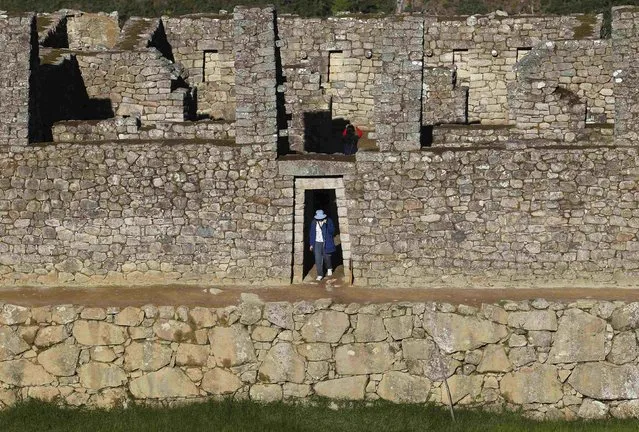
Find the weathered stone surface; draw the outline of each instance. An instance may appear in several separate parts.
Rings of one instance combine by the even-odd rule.
[[[216,395],[220,395],[233,393],[242,387],[242,381],[234,374],[226,370],[219,368],[215,368],[208,371],[204,374],[201,385],[202,389],[209,393]]]
[[[91,404],[95,405],[97,408],[109,410],[117,408],[122,408],[126,407],[126,402],[129,398],[125,388],[106,388],[91,396]]]
[[[611,350],[607,357],[608,361],[615,364],[623,364],[631,362],[635,360],[639,354],[639,349],[637,345],[637,339],[634,331],[626,331],[618,334],[613,338]]]
[[[106,318],[106,312],[104,308],[86,308],[84,309],[83,309],[80,315],[81,319],[92,320],[102,320]]]
[[[393,371],[384,374],[377,390],[378,395],[382,398],[397,403],[422,403],[427,402],[431,386],[431,382],[428,379],[401,372]]]
[[[135,370],[150,371],[155,371],[169,364],[171,360],[172,352],[171,348],[167,345],[153,342],[134,342],[125,349],[124,358],[125,361],[124,366],[126,370],[131,371]]]
[[[262,318],[263,304],[255,302],[244,302],[239,305],[240,317],[240,323],[247,325],[251,325],[256,323]]]
[[[144,375],[131,381],[129,387],[132,395],[137,399],[154,398],[187,397],[191,397],[199,395],[198,389],[185,373],[180,370],[175,368],[166,367],[161,370]]]
[[[194,331],[188,323],[174,320],[159,320],[153,327],[154,333],[160,338],[166,340],[178,342],[189,341],[194,340]]]
[[[297,345],[298,352],[308,360],[311,361],[329,360],[332,356],[332,352],[330,344],[324,343],[311,343],[305,344]]]
[[[99,390],[108,387],[119,387],[127,382],[127,377],[125,372],[118,365],[92,362],[83,365],[78,368],[78,375],[82,386],[89,389]]]
[[[499,345],[489,345],[484,350],[482,359],[477,368],[477,371],[481,373],[490,372],[507,372],[512,369],[512,365],[507,356],[503,346]]]
[[[554,403],[560,400],[563,395],[561,384],[557,377],[557,370],[554,366],[544,365],[537,365],[534,367],[525,367],[517,371],[506,374],[502,379],[500,383],[500,390],[505,399],[516,404],[543,403]]]
[[[283,396],[282,386],[275,384],[256,384],[251,387],[249,393],[251,399],[258,402],[274,402],[282,400]]]
[[[629,365],[617,366],[606,363],[584,363],[576,366],[568,379],[568,383],[576,390],[580,393],[594,399],[604,400],[627,399],[639,399],[639,366],[635,365]]]
[[[230,327],[216,327],[211,330],[209,334],[209,338],[212,352],[216,359],[218,366],[227,367],[240,365],[248,362],[252,362],[256,360],[255,352],[253,344],[248,333],[242,325],[234,325]]]
[[[304,398],[310,395],[312,391],[311,386],[307,384],[284,383],[282,387],[283,387],[283,395],[284,399],[295,398]]]
[[[284,382],[303,383],[305,376],[305,359],[298,353],[293,345],[289,343],[278,343],[271,348],[264,359],[258,373],[258,377],[260,381],[268,383],[277,383]]]
[[[327,310],[322,310],[315,313],[308,318],[301,330],[301,334],[305,341],[310,342],[324,342],[335,343],[339,341],[350,325],[348,315],[342,312]]]
[[[353,333],[357,342],[376,342],[385,340],[388,336],[384,325],[383,320],[380,316],[361,313],[357,315],[357,325]]]
[[[217,316],[212,313],[210,309],[202,307],[194,307],[189,311],[189,315],[196,328],[208,328],[212,327],[216,324],[217,320]]]
[[[383,322],[386,329],[391,336],[395,340],[400,340],[410,338],[412,334],[413,328],[413,316],[409,315],[400,316],[391,318],[385,318]]]
[[[95,361],[107,363],[111,362],[117,358],[117,356],[112,348],[108,346],[96,346],[90,350],[91,354],[91,359]]]
[[[139,326],[144,318],[144,313],[141,309],[133,307],[127,307],[124,309],[115,316],[114,321],[115,325],[128,326]]]
[[[510,361],[514,367],[518,367],[526,365],[531,363],[537,360],[537,356],[536,352],[534,348],[529,346],[524,347],[514,348],[513,347],[510,351],[508,356]]]
[[[542,330],[556,331],[558,324],[555,312],[551,310],[536,310],[534,311],[510,312],[508,319],[508,325],[511,327],[537,331]]]
[[[402,341],[402,350],[410,373],[416,375],[424,375],[432,381],[439,381],[453,374],[459,362],[441,353],[433,341],[425,339],[406,339]]]
[[[632,400],[630,401],[622,401],[616,406],[610,407],[610,413],[613,417],[618,418],[639,418],[639,400]]]
[[[252,335],[252,340],[259,342],[270,342],[274,340],[279,332],[277,328],[272,327],[268,327],[258,326],[253,330]]]
[[[55,387],[41,386],[36,387],[29,387],[27,394],[29,398],[34,399],[40,400],[46,402],[52,402],[57,399],[60,395],[59,389]]]
[[[54,377],[47,372],[41,365],[36,365],[27,360],[16,360],[10,361],[0,362],[0,381],[12,385],[20,387],[28,386],[43,385],[48,384],[54,381]]]
[[[394,353],[392,352],[388,343],[371,343],[359,344],[352,344],[342,345],[337,348],[335,354],[336,370],[339,375],[354,375],[376,373],[382,373],[389,370],[394,361]]]
[[[354,376],[352,377],[348,377],[324,381],[318,383],[314,385],[314,390],[317,395],[320,396],[333,399],[350,400],[360,400],[364,399],[366,385],[368,381],[368,376]]]
[[[634,302],[617,309],[612,314],[610,320],[612,327],[616,330],[622,330],[635,329],[639,328],[639,302]]]
[[[447,379],[451,395],[452,403],[456,404],[468,397],[468,401],[469,403],[477,399],[481,393],[481,388],[483,379],[481,376],[473,375],[469,376],[463,375],[454,375]],[[448,395],[443,384],[442,386],[442,401],[447,404],[449,403]]]
[[[209,346],[190,344],[180,344],[177,351],[176,360],[176,364],[180,366],[203,366],[207,364],[209,353]]]
[[[53,323],[63,324],[67,324],[73,322],[77,318],[78,312],[77,308],[72,305],[57,305],[52,308],[52,314],[51,319]]]
[[[25,323],[30,317],[30,312],[29,308],[24,307],[10,304],[5,304],[0,311],[0,324],[7,325],[12,325]]]
[[[9,327],[5,326],[0,326],[0,361],[12,359],[16,355],[28,350],[31,347]]]
[[[46,371],[57,376],[71,376],[75,374],[80,351],[77,346],[71,345],[60,344],[40,353],[37,358],[39,363],[43,366]]]
[[[69,335],[64,325],[58,325],[56,326],[50,326],[39,329],[35,338],[34,343],[36,346],[43,347],[47,347],[58,343],[64,340],[69,337]],[[0,331],[0,340],[1,338],[1,329]],[[1,348],[1,341],[0,346]]]
[[[16,403],[18,399],[15,391],[13,390],[4,389],[0,389],[0,404],[1,404],[7,407],[12,406]]]
[[[561,317],[558,330],[554,337],[553,344],[548,359],[550,363],[563,363],[605,360],[606,321],[577,309],[571,309],[564,312],[564,315]]]
[[[124,329],[115,325],[99,321],[88,321],[80,320],[75,323],[73,327],[73,335],[80,344],[87,345],[112,345],[125,343],[126,338],[126,334]]]
[[[287,302],[271,302],[265,304],[263,313],[265,319],[277,326],[286,329],[293,329],[294,325],[292,311],[293,313],[293,307],[291,303]]]
[[[474,349],[489,343],[495,343],[507,336],[507,331],[505,326],[486,320],[480,320],[474,317],[465,317],[454,314],[444,313],[424,313],[424,328],[433,338],[437,344],[444,352],[449,353]]]
[[[578,411],[578,417],[591,420],[602,419],[607,417],[609,409],[607,405],[599,401],[595,401],[591,399],[584,399],[584,400]]]

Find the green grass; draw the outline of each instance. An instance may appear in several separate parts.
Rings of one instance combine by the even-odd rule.
[[[318,402],[315,406],[282,404],[258,404],[247,401],[238,402],[226,401],[210,402],[163,409],[138,406],[110,411],[64,408],[38,402],[28,402],[0,412],[0,430],[5,432],[56,431],[73,432],[77,431],[106,432],[169,431],[173,432],[186,431],[244,432],[251,431],[327,431],[332,432],[347,431],[351,432],[448,431],[470,432],[479,431],[503,432],[510,431],[548,432],[578,431],[582,432],[603,431],[638,431],[638,420],[618,420],[587,422],[533,422],[513,413],[496,414],[474,410],[456,410],[457,422],[453,424],[446,409],[425,405],[395,405],[387,403],[375,403],[368,406],[362,403],[355,403],[338,410],[331,410],[326,402]]]

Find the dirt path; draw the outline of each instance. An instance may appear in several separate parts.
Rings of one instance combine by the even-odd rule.
[[[75,304],[89,306],[140,306],[146,304],[220,307],[238,304],[242,293],[254,293],[265,301],[286,301],[313,300],[323,298],[332,298],[335,303],[369,303],[438,301],[458,304],[479,305],[483,303],[494,303],[503,300],[522,300],[542,297],[548,300],[565,300],[590,299],[639,301],[639,289],[594,289],[590,288],[538,289],[385,289],[340,286],[335,285],[330,280],[317,284],[310,284],[263,288],[255,288],[243,286],[220,287],[221,292],[212,295],[207,288],[188,286],[102,287],[84,289],[76,288],[16,288],[0,290],[0,303],[9,303],[27,306],[36,306],[62,304]]]

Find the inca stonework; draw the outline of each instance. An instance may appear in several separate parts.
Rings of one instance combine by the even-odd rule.
[[[639,417],[639,350],[636,333],[639,326],[639,303],[584,300],[567,303],[540,300],[486,304],[479,307],[441,303],[410,303],[367,305],[331,303],[330,299],[312,301],[263,303],[255,296],[246,296],[238,306],[219,308],[157,306],[96,308],[67,305],[28,308],[4,303],[0,309],[0,405],[5,406],[26,398],[62,401],[70,405],[108,407],[125,405],[131,402],[168,403],[226,397],[249,398],[259,401],[297,400],[315,395],[342,400],[387,400],[395,402],[448,404],[444,380],[449,384],[453,404],[468,406],[522,408],[526,415],[539,419]]]
[[[305,193],[317,189],[331,190],[337,198],[346,277],[356,285],[394,287],[487,286],[636,286],[639,274],[638,139],[636,72],[639,8],[613,8],[611,37],[602,39],[603,16],[508,16],[502,12],[472,17],[431,17],[420,15],[310,19],[277,15],[273,9],[238,8],[231,14],[131,19],[120,25],[117,13],[92,14],[75,11],[20,16],[0,15],[0,36],[4,44],[0,66],[0,282],[3,286],[189,283],[287,284],[296,279],[304,260]],[[348,119],[365,131],[356,156],[345,156],[334,142]]]

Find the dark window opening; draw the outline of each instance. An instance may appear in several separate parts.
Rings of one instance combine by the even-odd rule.
[[[433,142],[433,125],[424,125],[421,127],[420,134],[420,142],[421,148],[427,148],[432,146]]]

